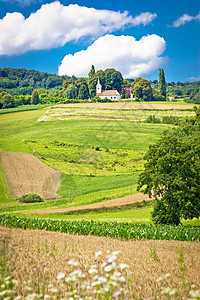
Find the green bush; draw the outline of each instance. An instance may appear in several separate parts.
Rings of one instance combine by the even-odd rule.
[[[178,125],[179,119],[177,116],[163,116],[162,119],[162,123],[167,124],[173,124]]]
[[[156,115],[150,115],[146,120],[147,123],[161,123],[161,119],[156,117],[154,116]]]
[[[169,209],[166,204],[162,200],[161,202],[160,200],[155,203],[153,212],[152,213],[152,219],[155,224],[162,224],[171,225],[169,224],[175,225],[179,225],[180,221],[180,215],[178,214],[176,209]]]
[[[21,196],[18,200],[19,202],[24,203],[33,203],[40,202],[44,202],[44,199],[40,196],[36,194],[32,193],[28,194],[26,194]]]

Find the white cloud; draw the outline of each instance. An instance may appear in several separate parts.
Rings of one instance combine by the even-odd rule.
[[[173,22],[172,27],[180,27],[182,25],[187,24],[185,23],[190,22],[194,20],[196,21],[200,21],[200,13],[194,17],[187,14],[184,14],[179,18],[175,21]]]
[[[131,26],[146,25],[156,18],[156,14],[147,13],[143,13],[134,18],[129,15],[127,11],[123,13],[106,10],[98,10],[93,8],[89,8],[77,5],[78,4],[65,6],[56,1],[52,3],[43,5],[39,10],[31,14],[27,19],[20,13],[7,13],[5,17],[0,20],[0,55],[10,55],[24,53],[30,50],[48,49],[62,46],[69,42],[78,40],[84,37],[96,38],[103,35],[123,28],[127,26]]]
[[[200,81],[200,76],[196,77],[192,76],[192,77],[187,78],[192,81]]]
[[[78,52],[73,55],[70,54],[65,56],[59,68],[59,74],[64,75],[87,76],[92,64],[95,65],[95,69],[104,69],[112,67],[118,70],[127,78],[136,77],[141,75],[150,73],[165,63],[166,57],[159,56],[165,51],[166,43],[163,38],[155,34],[144,36],[138,41],[133,36],[116,36],[108,34],[97,39],[92,45],[87,48],[87,50]]]

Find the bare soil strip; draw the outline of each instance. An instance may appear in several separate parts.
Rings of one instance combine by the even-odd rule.
[[[31,154],[27,153],[14,152],[6,151],[1,151],[0,154],[2,158],[2,165],[5,171],[10,193],[13,198],[18,198],[24,194],[31,193],[35,193],[39,195],[45,199],[54,199],[58,197],[57,192],[60,186],[61,176],[60,172],[53,169],[47,166],[36,157]]]
[[[83,210],[99,208],[110,207],[122,206],[123,205],[132,204],[136,202],[140,202],[144,200],[149,201],[150,199],[148,196],[141,193],[136,193],[138,194],[130,195],[125,197],[114,199],[92,204],[81,206],[71,207],[59,209],[44,210],[33,212],[33,214],[42,215],[46,215],[59,213],[63,213],[73,211]],[[31,212],[27,213],[30,214],[30,213]]]
[[[41,284],[56,283],[56,277],[59,272],[63,272],[67,275],[70,270],[67,266],[67,261],[72,260],[78,261],[80,264],[79,268],[85,273],[85,267],[88,263],[91,267],[95,262],[94,254],[98,251],[102,250],[104,259],[108,250],[113,251],[120,250],[119,262],[128,264],[132,273],[132,280],[133,291],[137,299],[147,299],[148,296],[152,299],[169,299],[159,293],[160,288],[156,281],[157,278],[165,274],[170,273],[172,278],[162,284],[167,287],[177,288],[184,293],[184,285],[188,282],[195,284],[198,289],[200,286],[200,242],[194,242],[172,241],[161,240],[125,241],[103,237],[83,236],[73,235],[57,232],[53,232],[42,230],[28,230],[0,227],[0,237],[4,237],[9,234],[10,243],[9,247],[13,250],[12,256],[15,263],[14,277],[18,280],[20,285],[23,285],[24,280],[33,280]],[[178,260],[180,255],[176,249],[182,248],[184,257],[184,268],[185,266],[184,276],[185,284],[181,279],[181,265]],[[131,295],[132,291],[130,289],[128,299],[134,299]],[[185,297],[178,299],[187,299],[186,294]]]
[[[193,105],[189,105],[169,104],[159,104],[153,103],[155,104],[149,103],[132,103],[120,102],[118,103],[82,103],[64,104],[60,104],[53,106],[56,107],[71,107],[90,108],[110,109],[156,109],[168,110],[171,109],[179,110],[182,109],[193,109]]]

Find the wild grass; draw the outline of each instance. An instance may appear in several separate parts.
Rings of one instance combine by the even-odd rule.
[[[153,105],[151,109],[128,109],[128,104],[124,104],[124,109],[119,110],[109,109],[85,108],[72,108],[74,107],[69,108],[65,107],[66,108],[60,108],[52,107],[46,110],[46,111],[42,117],[40,117],[39,122],[50,121],[66,120],[73,119],[100,119],[104,118],[111,119],[116,119],[120,120],[125,119],[131,121],[145,121],[149,116],[153,114],[158,118],[161,118],[165,116],[171,116],[179,118],[183,118],[187,116],[194,116],[195,112],[190,109],[186,110],[153,110]]]
[[[151,219],[151,215],[152,207],[147,207],[149,208],[139,208],[141,209],[129,208],[128,210],[118,209],[119,210],[100,212],[101,211],[95,212],[91,211],[87,213],[83,212],[79,214],[61,214],[37,215],[30,215],[28,216],[32,218],[45,219],[57,220],[70,221],[83,221],[81,220],[89,221],[110,222],[125,222],[140,223],[144,223],[148,224],[152,223]]]
[[[11,295],[14,297],[21,295],[23,299],[37,298],[39,293],[41,299],[69,299],[69,292],[74,294],[71,295],[72,299],[77,299],[76,294],[86,286],[91,286],[87,289],[93,299],[105,299],[101,288],[106,286],[106,282],[116,282],[103,291],[110,291],[110,287],[118,287],[116,291],[125,288],[127,299],[174,299],[174,294],[176,294],[176,299],[198,299],[197,294],[200,283],[199,270],[200,266],[198,258],[199,247],[197,242],[159,241],[148,240],[142,241],[124,241],[102,237],[84,236],[76,236],[63,233],[37,230],[8,229],[4,227],[0,227],[0,253],[1,284],[0,291],[4,297]],[[118,294],[107,296],[106,299],[120,299],[120,293]],[[85,299],[89,299],[86,294],[78,295]],[[96,291],[101,290],[100,294],[91,294]],[[121,275],[121,285],[117,284]],[[8,272],[2,272],[2,267]],[[196,292],[196,298],[193,296]],[[84,274],[85,277],[80,276]]]
[[[60,170],[66,174],[83,175],[88,175],[92,176],[99,175],[103,176],[110,175],[116,175],[136,172],[140,170],[141,171],[143,167],[143,161],[144,151],[124,150],[118,149],[114,150],[106,148],[94,147],[89,147],[82,145],[75,144],[71,144],[55,140],[56,141],[40,140],[25,140],[24,143],[29,146],[36,156],[37,156],[47,164],[50,166]]]

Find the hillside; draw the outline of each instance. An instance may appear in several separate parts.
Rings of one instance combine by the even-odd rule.
[[[34,89],[42,88],[47,89],[53,88],[58,87],[56,88],[61,88],[64,81],[69,76],[60,76],[53,74],[42,72],[35,70],[27,70],[23,68],[16,69],[12,68],[8,68],[4,67],[6,68],[0,68],[0,92],[4,90],[8,91],[12,94],[21,95],[19,94],[26,95],[30,95]]]

